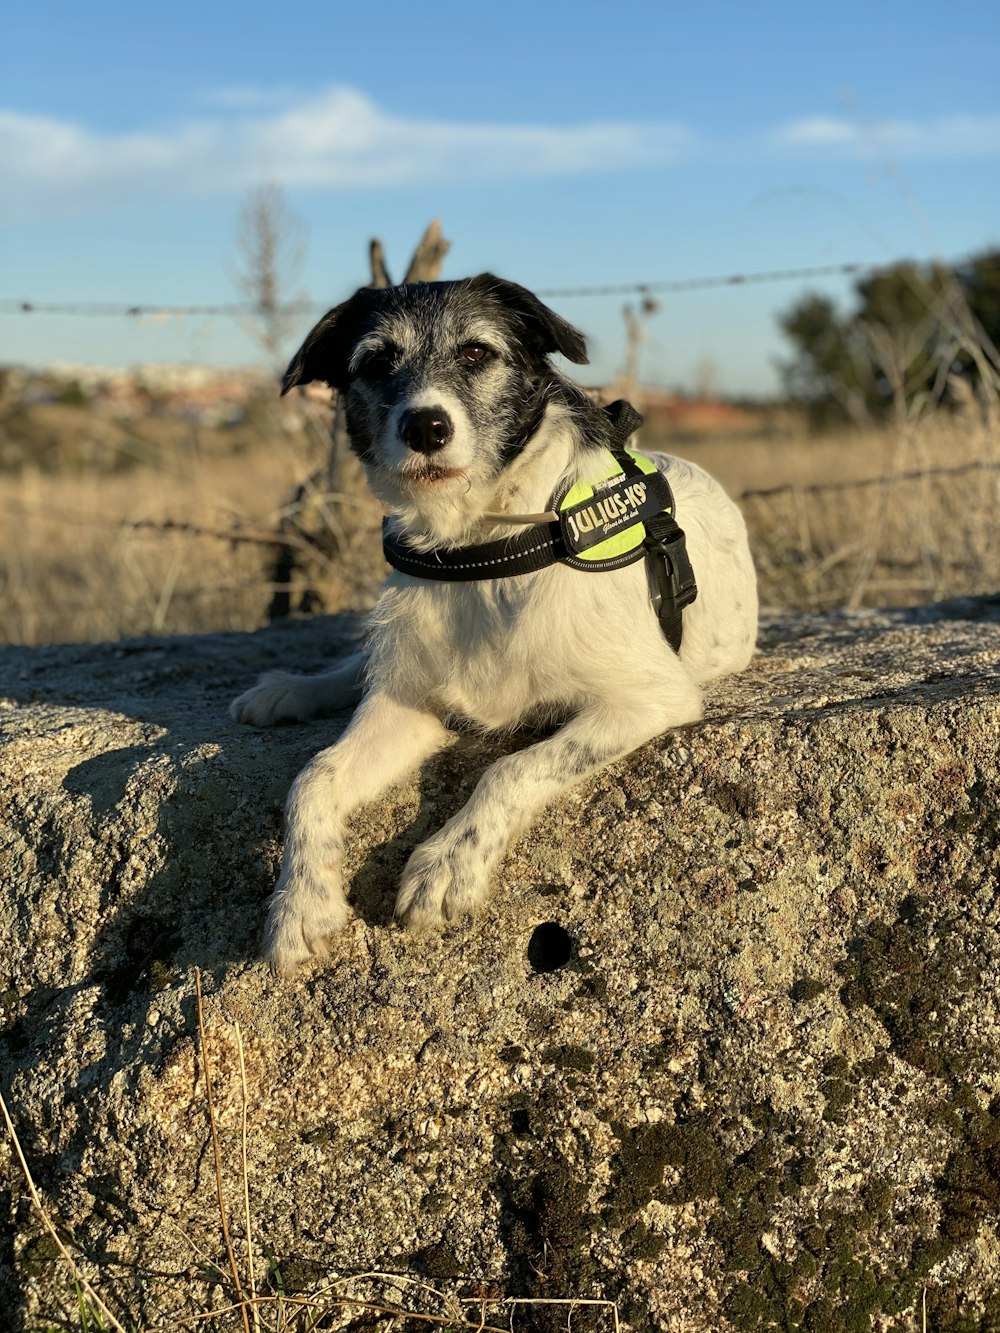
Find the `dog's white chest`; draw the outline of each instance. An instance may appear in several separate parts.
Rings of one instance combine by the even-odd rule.
[[[523,639],[512,642],[483,643],[482,649],[467,657],[460,671],[449,671],[441,680],[437,693],[442,713],[468,719],[489,730],[502,730],[552,711],[561,712],[566,703],[561,685],[544,666],[525,657],[522,651]]]
[[[560,676],[546,647],[547,618],[537,595],[530,595],[527,580],[521,587],[508,580],[487,583],[410,585],[389,590],[376,614],[380,626],[373,645],[381,679],[405,670],[409,692],[416,683],[418,693],[442,715],[458,715],[489,729],[501,729],[519,722],[532,712],[561,702]]]

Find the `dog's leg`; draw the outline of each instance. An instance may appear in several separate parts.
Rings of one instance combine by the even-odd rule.
[[[266,672],[254,686],[236,699],[229,707],[230,717],[235,721],[257,726],[268,726],[285,721],[304,721],[356,705],[362,695],[367,653],[361,650],[326,672],[310,676],[279,671]]]
[[[622,706],[604,701],[585,708],[552,736],[520,752],[500,759],[484,774],[465,807],[436,834],[415,849],[403,873],[395,913],[409,926],[426,927],[474,911],[486,896],[492,874],[511,839],[531,821],[536,812],[575,783],[672,727],[695,721],[701,716],[701,695],[694,683],[677,681],[669,705],[651,699],[623,713]]]
[[[270,902],[263,952],[276,973],[290,974],[313,954],[323,953],[326,938],[343,926],[349,914],[343,888],[343,829],[350,811],[379,795],[441,746],[449,733],[435,715],[397,701],[377,689],[366,697],[339,743],[319,753],[294,781],[286,806],[286,838],[282,872]]]

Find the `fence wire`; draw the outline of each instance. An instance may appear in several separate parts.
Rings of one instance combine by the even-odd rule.
[[[697,277],[539,289],[537,294],[548,299],[681,292],[802,280],[819,277],[847,276],[875,269],[878,265],[854,261],[828,265],[791,269]],[[261,306],[248,302],[234,302],[203,305],[173,305],[165,303],[141,303],[45,301],[5,298],[0,300],[0,314],[67,315],[85,317],[222,317],[243,318],[261,315]],[[281,315],[328,309],[329,303],[310,300],[297,300],[276,305],[273,312]]]

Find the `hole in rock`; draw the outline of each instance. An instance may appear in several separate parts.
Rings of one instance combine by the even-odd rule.
[[[573,940],[569,933],[557,923],[549,921],[538,925],[532,933],[527,948],[527,958],[533,970],[537,973],[554,971],[564,966],[570,959],[573,946]]]
[[[512,1112],[511,1119],[511,1128],[514,1135],[519,1138],[529,1137],[531,1130],[530,1114],[526,1108],[517,1108]]]

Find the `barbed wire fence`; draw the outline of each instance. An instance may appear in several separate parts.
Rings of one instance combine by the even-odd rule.
[[[130,532],[164,536],[180,535],[263,549],[269,569],[265,591],[271,596],[267,619],[280,618],[292,609],[310,610],[313,578],[307,574],[293,599],[293,580],[296,568],[318,564],[325,568],[349,554],[343,524],[330,524],[327,497],[350,488],[331,485],[332,468],[347,452],[334,447],[322,475],[311,476],[282,513],[294,511],[293,521],[286,516],[274,532],[250,524],[221,527],[189,521],[138,519],[123,525]],[[736,499],[763,512],[763,526],[773,526],[772,504],[800,506],[810,497],[821,498],[835,494],[904,488],[915,492],[926,485],[975,487],[977,475],[991,492],[1000,464],[994,456],[950,466],[927,466],[897,471],[891,476],[800,482],[735,490]],[[582,298],[637,297],[643,302],[665,295],[768,284],[855,277],[885,268],[884,264],[857,261],[750,272],[540,288],[537,294],[550,301]],[[224,318],[242,322],[260,315],[260,306],[252,301],[187,304],[174,303],[95,301],[40,301],[0,297],[0,315],[28,317],[60,316],[102,319]],[[300,298],[276,304],[277,314],[305,316],[326,310],[331,303]],[[855,552],[852,545],[815,558],[799,582],[819,570],[823,574]],[[321,535],[303,517],[307,502],[318,504],[331,531]],[[3,506],[9,518],[30,519],[29,508],[6,499]],[[373,286],[384,267],[383,256],[372,253]],[[448,244],[437,237],[441,252],[435,252],[427,277],[439,262]],[[75,523],[99,524],[97,516],[74,518]],[[971,545],[986,548],[981,533]]]
[[[564,299],[658,293],[662,294],[823,278],[851,276],[879,268],[877,264],[852,261],[809,267],[673,279],[651,280],[538,289],[536,294],[547,299]],[[13,298],[0,298],[0,314],[57,315],[84,317],[226,317],[241,319],[256,314],[257,306],[250,302],[230,302],[209,304],[129,303],[93,301],[37,301]],[[301,299],[282,303],[278,308],[285,314],[325,311],[330,303]]]

